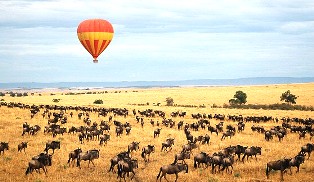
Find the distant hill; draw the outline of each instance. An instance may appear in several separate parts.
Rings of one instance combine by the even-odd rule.
[[[74,88],[115,88],[138,87],[144,88],[157,87],[169,87],[192,86],[216,86],[251,85],[281,84],[304,83],[314,82],[314,77],[253,77],[251,78],[227,79],[202,79],[192,80],[170,81],[133,81],[111,82],[67,82],[45,83],[30,82],[12,83],[0,83],[0,89],[33,89],[56,88],[63,89]]]

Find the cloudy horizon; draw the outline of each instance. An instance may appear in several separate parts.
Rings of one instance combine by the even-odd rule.
[[[159,0],[146,1],[142,0],[127,1],[123,0],[94,1],[72,0],[54,0],[50,1],[28,0],[12,0],[8,1],[0,1],[0,9],[2,13],[0,20],[1,39],[0,46],[0,82],[4,83],[15,82],[104,82],[127,81],[161,81],[207,79],[230,79],[250,77],[314,77],[314,2],[302,0],[297,1],[281,0],[268,1],[246,0],[225,0],[221,1],[205,0],[175,0],[171,1]],[[99,57],[99,64],[94,64],[91,57],[77,39],[76,30],[79,23],[84,20],[92,18],[102,18],[111,22],[115,32],[112,42]]]

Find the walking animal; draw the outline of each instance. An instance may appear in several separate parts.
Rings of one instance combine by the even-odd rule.
[[[172,164],[168,165],[165,165],[161,167],[160,168],[159,175],[158,173],[156,182],[160,177],[160,182],[163,176],[168,182],[168,180],[166,179],[166,175],[169,174],[175,174],[176,176],[175,182],[177,181],[178,177],[178,173],[182,171],[185,171],[185,173],[188,173],[188,165],[186,164]]]

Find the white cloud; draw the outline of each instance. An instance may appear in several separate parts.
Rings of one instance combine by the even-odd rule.
[[[1,40],[0,45],[0,67],[9,71],[0,72],[0,82],[12,78],[12,81],[26,77],[31,80],[38,81],[42,77],[31,77],[32,72],[39,72],[56,81],[65,79],[69,81],[77,79],[84,79],[90,81],[96,79],[125,80],[167,80],[197,78],[224,78],[254,76],[288,76],[299,72],[298,76],[313,76],[314,48],[313,42],[314,2],[304,0],[296,1],[277,0],[271,1],[245,0],[224,0],[220,1],[206,0],[154,0],[150,1],[140,0],[129,1],[125,0],[92,1],[74,0],[34,1],[29,0],[14,0],[10,1],[0,1],[0,9],[2,13],[0,19]],[[79,22],[89,18],[101,18],[108,19],[114,26],[115,34],[112,42],[100,57],[100,63],[96,66],[90,64],[92,58],[77,40],[76,29]],[[11,63],[24,66],[12,68]],[[18,77],[14,71],[21,70]],[[294,65],[294,70],[288,71]]]

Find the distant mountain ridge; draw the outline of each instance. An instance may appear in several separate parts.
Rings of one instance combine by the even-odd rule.
[[[73,88],[116,88],[139,87],[143,88],[158,87],[170,87],[193,86],[228,86],[251,85],[256,85],[279,84],[306,83],[314,82],[314,77],[252,77],[248,78],[228,79],[200,79],[190,80],[168,81],[132,81],[110,82],[62,82],[46,83],[32,82],[10,83],[0,83],[0,89],[33,89],[56,88],[62,89]]]

